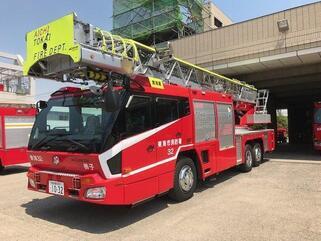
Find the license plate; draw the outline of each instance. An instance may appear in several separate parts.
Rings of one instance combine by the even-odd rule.
[[[49,180],[49,193],[59,195],[64,195],[64,184],[63,182],[53,181]]]

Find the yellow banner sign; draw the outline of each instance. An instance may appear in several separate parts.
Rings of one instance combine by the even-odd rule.
[[[163,89],[164,89],[163,81],[160,79],[153,77],[149,77],[149,81],[152,88]]]

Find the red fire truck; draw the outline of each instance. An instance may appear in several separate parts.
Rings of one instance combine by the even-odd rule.
[[[33,124],[36,111],[32,104],[26,104],[33,102],[30,100],[25,100],[29,97],[24,98],[22,94],[26,94],[26,89],[30,89],[30,79],[22,78],[22,59],[20,56],[2,52],[0,52],[0,171],[2,171],[5,167],[28,162],[27,153],[27,146],[30,132]],[[21,94],[18,98],[17,91]]]
[[[321,102],[316,102],[314,105],[314,115],[313,130],[314,146],[315,150],[320,151],[321,151]]]
[[[36,112],[34,107],[30,105],[4,104],[0,104],[0,171],[4,169],[4,167],[19,164],[28,162],[27,153],[26,154],[29,136],[34,120],[35,112]]]
[[[258,91],[252,86],[234,79],[227,78],[174,57],[170,48],[157,50],[134,41],[115,36],[91,25],[79,21],[75,15],[71,14],[41,27],[27,34],[27,61],[25,65],[25,74],[54,79],[61,81],[95,80],[97,84],[86,89],[71,87],[63,88],[52,94],[48,102],[39,102],[40,111],[33,127],[28,146],[28,154],[32,165],[28,172],[28,189],[99,204],[112,205],[131,205],[165,193],[178,202],[191,198],[198,182],[232,167],[238,166],[242,171],[247,172],[262,162],[264,152],[273,151],[275,146],[274,131],[268,129],[252,130],[251,126],[258,123],[270,123],[270,117],[266,112],[266,104],[269,91]]]

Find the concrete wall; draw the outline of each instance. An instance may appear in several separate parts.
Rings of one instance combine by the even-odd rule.
[[[211,2],[210,2],[205,5],[206,10],[204,13],[204,30],[207,31],[214,29],[218,29],[217,28],[214,23],[215,22],[214,19],[217,18],[221,23],[222,21],[223,26],[227,26],[232,24],[233,23],[231,19],[224,13],[214,4]]]
[[[229,62],[241,61],[246,59],[267,56],[284,53],[301,49],[317,47],[321,46],[321,2],[315,3],[296,8],[291,9],[243,22],[184,38],[173,42],[173,47],[175,55],[193,63],[198,64],[204,67],[209,67]],[[278,31],[277,21],[285,18],[289,20],[290,29],[285,34]]]

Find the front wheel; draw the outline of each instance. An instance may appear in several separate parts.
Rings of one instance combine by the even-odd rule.
[[[196,168],[193,161],[189,158],[185,157],[183,157],[178,160],[176,166],[174,178],[174,185],[173,189],[170,190],[168,196],[175,201],[180,202],[187,200],[192,197],[197,185],[197,175]]]
[[[245,147],[244,155],[245,159],[244,163],[239,166],[240,170],[243,172],[250,172],[252,170],[253,164],[253,151],[251,145],[247,144]]]

